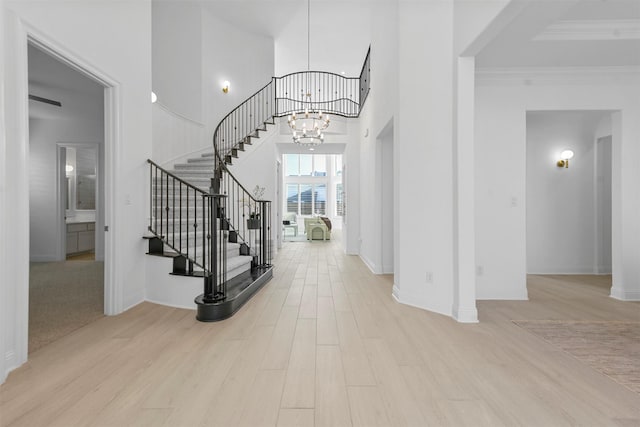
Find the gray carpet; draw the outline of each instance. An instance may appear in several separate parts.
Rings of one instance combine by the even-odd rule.
[[[596,370],[639,394],[640,392],[640,322],[618,321],[577,321],[542,320],[538,321],[514,321],[517,325],[561,349]]]
[[[30,268],[29,315],[29,354],[44,346],[103,316],[104,308],[104,294],[103,287],[104,269],[103,262],[76,260],[72,261],[45,263],[31,263]]]

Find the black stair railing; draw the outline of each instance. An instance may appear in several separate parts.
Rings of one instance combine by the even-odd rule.
[[[211,270],[210,258],[206,255],[210,252],[209,244],[206,240],[210,223],[208,215],[209,205],[209,193],[189,183],[167,171],[152,161],[148,160],[150,167],[150,210],[148,230],[156,237],[162,240],[163,244],[170,248],[187,260],[187,273],[192,272],[194,265],[205,270]]]
[[[261,131],[266,131],[269,124],[275,124],[276,118],[303,111],[308,108],[347,118],[359,116],[370,89],[370,52],[369,48],[359,77],[347,77],[334,73],[315,71],[293,73],[273,79],[224,117],[216,128],[213,137],[215,158],[213,175],[210,188],[206,191],[183,180],[150,161],[150,210],[149,231],[164,244],[176,251],[188,274],[196,266],[202,268],[205,280],[202,299],[206,304],[224,301],[227,297],[227,241],[240,243],[240,254],[252,256],[252,267],[269,268],[272,261],[272,219],[271,202],[256,197],[241,184],[227,168],[238,155],[259,138]]]

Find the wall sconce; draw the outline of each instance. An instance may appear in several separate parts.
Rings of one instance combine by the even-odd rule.
[[[230,82],[228,81],[224,81],[222,85],[222,89],[223,93],[227,94],[230,88]]]
[[[157,101],[157,96],[152,90],[151,95],[151,102],[154,103]]]
[[[563,167],[568,168],[569,166],[569,160],[574,157],[574,152],[571,150],[566,150],[562,151],[560,155],[560,160],[557,161],[557,166],[559,167]]]

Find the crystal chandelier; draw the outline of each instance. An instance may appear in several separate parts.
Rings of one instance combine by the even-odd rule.
[[[308,146],[310,150],[314,150],[314,146],[324,143],[324,136],[323,131],[329,126],[330,118],[328,114],[324,113],[319,109],[314,109],[311,97],[310,72],[310,0],[307,0],[307,83],[306,100],[302,99],[305,106],[304,113],[296,114],[295,112],[288,116],[288,124],[292,131],[292,135],[294,143],[305,146]]]

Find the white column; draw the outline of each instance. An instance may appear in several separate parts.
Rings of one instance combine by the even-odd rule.
[[[637,166],[640,159],[640,147],[637,142],[640,134],[640,127],[632,116],[632,112],[637,110],[631,108],[612,114],[612,235],[612,258],[613,282],[610,296],[616,299],[630,301],[640,300],[640,223],[638,219],[640,215],[640,194],[637,189],[640,181],[640,170]]]
[[[5,99],[4,93],[5,79],[5,55],[4,40],[5,36],[4,31],[5,26],[4,17],[4,0],[0,0],[0,324],[2,327],[0,329],[0,385],[4,382],[7,374],[6,359],[5,333],[7,322],[6,315],[7,311],[5,306],[7,302],[5,291],[7,285],[6,276],[5,249],[7,244],[5,226],[6,192],[6,177],[4,172],[6,169],[6,162],[5,149],[6,143],[5,128],[5,113],[4,109]]]
[[[458,57],[457,62],[455,139],[453,147],[454,173],[454,283],[452,315],[458,322],[473,323],[478,322],[476,304],[475,257],[475,206],[474,202],[475,194],[474,180],[475,176],[474,163],[474,105],[475,61],[474,57]]]

